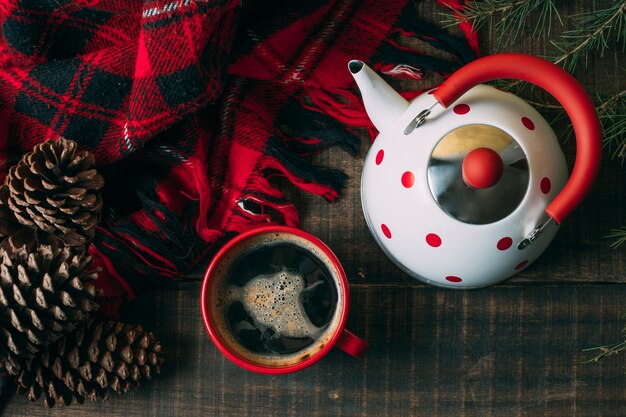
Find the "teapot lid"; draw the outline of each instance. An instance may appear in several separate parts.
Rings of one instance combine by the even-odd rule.
[[[474,224],[486,224],[495,222],[511,214],[521,203],[529,185],[529,171],[526,155],[517,141],[507,133],[496,127],[483,124],[472,124],[463,126],[453,130],[447,134],[438,142],[431,155],[428,167],[428,182],[430,190],[436,202],[448,215],[462,222]]]

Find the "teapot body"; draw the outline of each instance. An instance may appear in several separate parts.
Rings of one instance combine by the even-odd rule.
[[[438,106],[431,90],[416,97],[396,120],[383,126],[365,158],[361,183],[361,196],[363,211],[370,231],[381,248],[394,263],[411,276],[434,285],[455,288],[475,288],[495,284],[524,269],[538,258],[555,236],[559,226],[551,221],[532,244],[524,248],[517,247],[538,224],[548,219],[545,209],[568,181],[567,165],[555,134],[543,117],[531,106],[516,96],[487,85],[477,85],[465,93],[448,109]],[[459,161],[480,142],[485,132],[503,132],[491,144],[482,144],[503,155],[513,167],[512,188],[505,182],[491,190],[476,190],[451,183],[460,175]],[[425,124],[411,130],[407,128],[421,111],[433,107]]]

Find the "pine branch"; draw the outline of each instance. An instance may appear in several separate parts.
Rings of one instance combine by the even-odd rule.
[[[596,362],[606,357],[611,355],[616,354],[626,349],[626,340],[621,342],[592,348],[585,349],[582,351],[601,351],[596,356],[584,362],[586,363],[591,362]]]
[[[590,54],[598,54],[602,58],[607,50],[611,48],[611,41],[622,42],[622,53],[626,45],[626,2],[617,0],[609,8],[590,11],[574,16],[574,29],[566,31],[560,36],[560,40],[551,42],[562,54],[552,59],[556,64],[561,65],[570,72],[574,71],[581,58],[585,58],[585,67]]]
[[[531,36],[536,37],[543,33],[550,34],[553,18],[557,18],[562,26],[562,22],[555,5],[555,0],[519,0],[515,1],[505,0],[478,0],[467,3],[461,12],[456,12],[456,16],[445,15],[444,22],[445,26],[454,26],[460,22],[471,22],[477,30],[487,24],[490,33],[496,33],[496,50],[509,45],[515,41],[525,29],[529,20],[535,21]],[[528,18],[532,15],[532,19]]]
[[[596,109],[599,118],[602,125],[604,145],[609,149],[613,157],[619,158],[623,160],[626,158],[626,88],[601,103]]]
[[[621,228],[613,229],[607,237],[613,239],[615,240],[611,243],[611,248],[616,248],[625,243],[626,243],[626,226],[622,226]],[[626,328],[625,331],[626,333]]]
[[[608,356],[616,354],[622,351],[626,350],[626,327],[622,329],[622,341],[611,344],[595,347],[582,350],[586,352],[593,351],[599,351],[599,353],[594,357],[584,362],[592,362],[596,362]],[[623,231],[626,233],[626,230]]]

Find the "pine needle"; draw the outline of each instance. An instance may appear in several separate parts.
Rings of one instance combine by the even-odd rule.
[[[602,126],[604,146],[608,148],[614,158],[626,159],[626,89],[625,89],[605,100],[600,100],[600,104],[596,108]]]
[[[528,21],[533,21],[532,36],[537,37],[543,34],[549,34],[552,28],[553,18],[557,19],[562,26],[562,22],[555,5],[555,0],[519,0],[515,1],[505,0],[477,0],[472,2],[468,2],[461,12],[457,12],[457,16],[446,15],[443,22],[447,26],[453,26],[461,22],[470,21],[477,30],[487,24],[490,34],[495,34],[496,50],[510,45],[524,32]]]
[[[583,363],[596,362],[604,358],[604,357],[616,354],[626,349],[626,341],[622,341],[617,343],[585,349],[582,351],[601,351],[596,356]]]
[[[622,351],[626,350],[626,326],[622,331],[622,337],[624,340],[619,342],[591,348],[583,349],[584,352],[600,351],[595,357],[585,361],[585,363],[596,362],[608,356],[616,354]]]
[[[574,28],[563,33],[557,41],[550,41],[562,54],[553,58],[553,62],[562,65],[566,70],[573,72],[582,58],[586,68],[589,56],[593,54],[603,58],[605,53],[610,49],[613,43],[618,46],[621,40],[621,53],[626,48],[626,1],[615,1],[612,5],[605,9],[589,11],[572,17]]]
[[[614,239],[615,240],[611,243],[611,247],[615,249],[616,248],[625,243],[626,243],[626,226],[622,226],[621,228],[613,229],[612,229],[610,233],[607,237],[608,238]]]

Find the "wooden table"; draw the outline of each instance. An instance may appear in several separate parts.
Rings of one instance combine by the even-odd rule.
[[[348,327],[371,343],[370,352],[362,362],[336,350],[312,367],[293,375],[271,377],[249,373],[228,362],[213,346],[202,325],[199,306],[200,273],[193,273],[153,294],[142,296],[126,308],[125,320],[141,323],[161,339],[166,360],[161,377],[144,384],[140,390],[122,397],[113,396],[108,402],[48,410],[40,403],[30,404],[25,397],[13,397],[4,411],[5,416],[351,416],[626,416],[626,355],[617,355],[599,363],[584,363],[593,356],[583,349],[617,341],[626,322],[626,248],[611,249],[605,237],[610,229],[625,224],[624,169],[620,161],[606,159],[593,192],[563,226],[552,245],[536,263],[512,279],[491,288],[469,291],[444,290],[424,285],[402,273],[382,253],[372,239],[360,211],[359,177],[367,144],[356,159],[334,149],[320,156],[317,162],[346,170],[351,178],[341,198],[334,205],[291,191],[301,210],[302,228],[320,237],[335,251],[350,277],[352,301]],[[598,60],[580,75],[590,91],[607,86],[609,76],[619,86],[620,74],[606,74],[602,60]],[[548,41],[532,41],[529,35],[508,49],[543,54]],[[559,6],[563,18],[592,6],[590,2],[578,0]],[[422,15],[436,20],[438,10],[429,2],[420,5]],[[567,153],[572,155],[573,143],[567,143]],[[433,79],[426,79],[425,85],[437,82]]]

